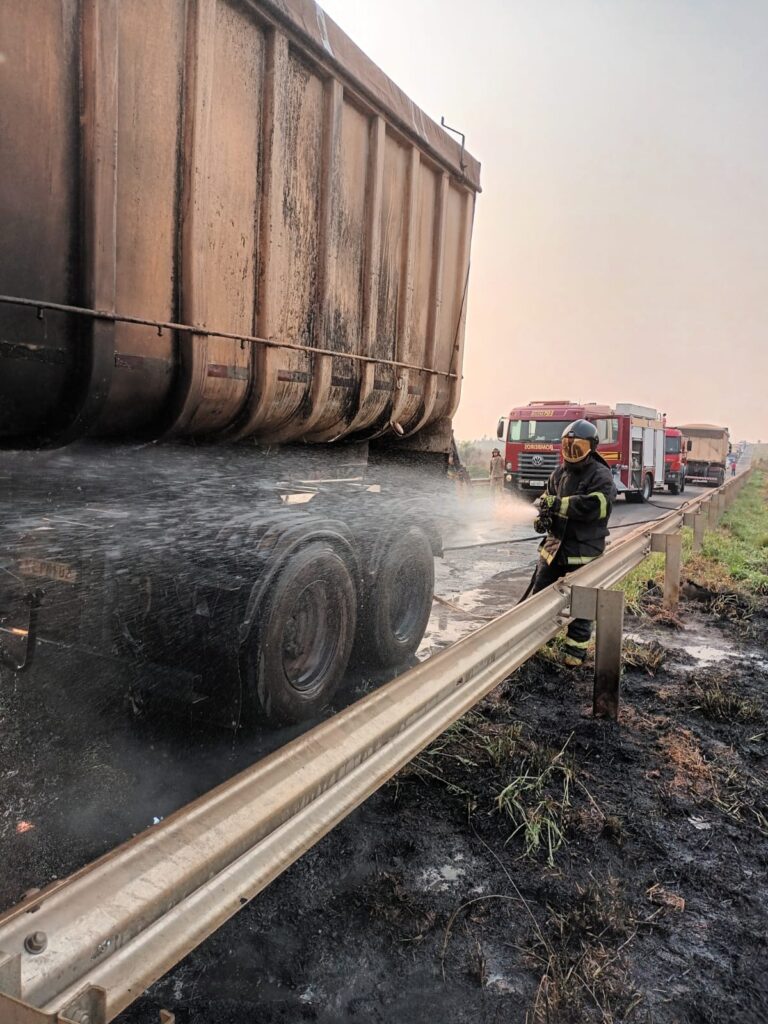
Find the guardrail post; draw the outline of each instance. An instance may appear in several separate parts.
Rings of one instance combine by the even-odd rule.
[[[653,535],[651,539],[651,551],[665,553],[664,607],[672,611],[677,609],[679,602],[682,556],[682,536],[678,533],[673,534]]]
[[[596,620],[596,645],[593,693],[593,713],[595,717],[617,720],[618,716],[621,672],[621,656],[623,632],[624,592],[620,591],[605,590],[587,587],[571,586],[570,617]]]
[[[693,530],[693,544],[692,548],[693,552],[697,552],[701,551],[706,527],[706,518],[700,510],[694,517]]]
[[[717,525],[717,504],[714,495],[708,499],[707,509],[708,515],[708,526],[710,530],[714,530]]]
[[[599,590],[597,595],[595,675],[593,693],[593,714],[598,717],[616,720],[618,716],[621,672],[621,658],[623,631],[624,591]]]

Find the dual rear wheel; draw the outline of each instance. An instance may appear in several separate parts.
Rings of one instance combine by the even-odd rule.
[[[274,581],[260,609],[258,619],[241,651],[240,666],[242,718],[249,721],[264,719],[273,724],[288,724],[313,717],[330,701],[340,685],[354,649],[362,661],[382,667],[396,667],[412,657],[422,639],[431,610],[434,582],[434,566],[431,545],[423,530],[410,526],[394,537],[387,546],[366,589],[360,586],[344,556],[328,541],[313,541],[291,554]]]

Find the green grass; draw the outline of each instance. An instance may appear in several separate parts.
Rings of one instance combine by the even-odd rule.
[[[664,572],[664,556],[660,554],[652,554],[633,570],[616,586],[616,590],[623,590],[625,597],[625,608],[630,614],[639,615],[643,613],[644,602],[649,592],[649,586],[663,586]]]
[[[706,532],[701,552],[694,553],[692,549],[692,530],[683,529],[683,563],[686,576],[700,586],[716,592],[721,591],[735,592],[749,598],[768,597],[768,489],[765,472],[759,471],[754,474],[715,530]],[[664,555],[654,553],[629,574],[616,588],[624,591],[627,610],[634,614],[642,614],[650,586],[662,587],[664,577]]]
[[[511,819],[514,829],[508,841],[521,833],[525,844],[525,857],[534,858],[541,852],[545,852],[547,865],[553,866],[555,854],[564,843],[567,812],[570,807],[570,792],[574,777],[574,771],[564,758],[566,745],[553,755],[535,747],[520,765],[520,773],[507,784],[497,797],[497,807]]]
[[[715,587],[731,582],[748,595],[768,596],[768,490],[764,473],[758,472],[753,475],[734,504],[724,516],[718,529],[705,535],[702,551],[691,558],[691,572],[702,585]]]

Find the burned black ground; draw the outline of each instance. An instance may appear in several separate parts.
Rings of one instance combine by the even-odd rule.
[[[688,628],[705,629],[722,656],[717,669],[702,669],[668,629],[666,655],[636,643],[625,677],[623,714],[618,727],[589,717],[589,672],[571,677],[544,657],[537,657],[360,809],[123,1016],[125,1024],[148,1024],[165,1005],[183,1022],[415,1022],[429,1019],[456,1022],[653,1022],[657,1024],[712,1024],[768,1021],[768,979],[765,972],[768,916],[768,742],[764,614],[753,621],[755,637],[749,649],[733,642],[733,633],[689,605],[682,613]],[[712,715],[701,699],[701,688],[712,683],[749,705],[749,715]],[[562,830],[562,843],[530,845],[530,825],[551,820]],[[498,799],[510,785],[524,816],[511,814]],[[540,787],[519,782],[544,777]]]
[[[618,728],[590,718],[590,673],[565,674],[544,652],[359,810],[122,1016],[123,1024],[156,1024],[159,1007],[173,1009],[180,1024],[377,1021],[536,1022],[629,1021],[693,1024],[768,1021],[765,973],[768,733],[768,623],[762,603],[688,582],[680,616],[662,616],[655,583],[643,599],[653,618],[628,619],[623,716]],[[78,653],[42,649],[31,673],[3,673],[0,691],[0,776],[4,782],[0,832],[0,907],[15,903],[25,890],[64,876],[279,746],[299,730],[254,735],[207,729],[205,723],[132,706],[132,677],[119,665],[90,669]],[[511,568],[508,551],[461,552],[443,568],[437,584],[449,603],[438,605],[425,641],[425,653],[438,649],[515,602],[527,578],[525,547]],[[338,705],[359,696],[377,681],[351,676]]]

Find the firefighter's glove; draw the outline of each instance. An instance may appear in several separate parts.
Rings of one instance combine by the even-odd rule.
[[[534,529],[539,533],[547,533],[551,531],[555,517],[560,507],[560,499],[555,496],[547,494],[543,494],[539,500],[539,514],[534,523]]]
[[[539,502],[540,509],[547,512],[552,516],[557,515],[560,508],[560,498],[546,493],[541,495]]]

